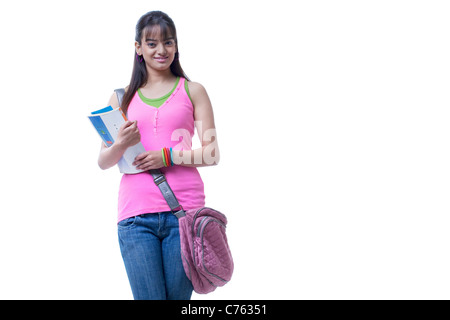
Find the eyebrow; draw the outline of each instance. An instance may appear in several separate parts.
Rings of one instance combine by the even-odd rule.
[[[159,40],[154,39],[150,39],[148,38],[144,41],[148,42],[146,41],[155,41],[155,42]],[[164,39],[164,41],[170,40],[174,40],[174,37],[171,37]]]

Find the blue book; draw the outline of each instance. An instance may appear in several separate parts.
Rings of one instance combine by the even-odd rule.
[[[91,111],[91,115],[94,115],[104,113],[111,111],[113,111],[113,108],[111,106],[107,106],[109,107],[106,107],[102,109],[92,112]]]
[[[88,117],[104,144],[108,147],[112,145],[117,137],[120,127],[128,120],[120,108],[114,109],[110,106],[107,107],[93,112]],[[136,156],[146,151],[141,142],[127,149],[121,159],[119,160],[118,165],[120,172],[128,174],[134,174],[143,172],[132,165]]]

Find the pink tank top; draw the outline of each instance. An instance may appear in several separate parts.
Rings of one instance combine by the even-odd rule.
[[[141,134],[141,142],[146,150],[160,150],[164,147],[171,147],[175,150],[192,150],[192,138],[194,134],[194,111],[192,103],[185,90],[185,79],[181,78],[176,88],[166,102],[158,108],[150,106],[142,101],[137,91],[130,103],[127,116],[130,121],[136,120]],[[145,172],[137,174],[123,174],[119,190],[118,213],[118,221],[141,214],[171,211],[159,189],[155,184],[150,174]],[[164,173],[169,184],[179,202],[185,210],[194,209],[205,205],[204,185],[197,168],[180,166],[176,166],[159,169]]]

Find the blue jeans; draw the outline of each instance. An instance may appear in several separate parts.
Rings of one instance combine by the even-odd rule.
[[[123,220],[118,223],[118,233],[120,248],[133,295],[135,300],[189,300],[193,290],[192,284],[186,276],[182,263],[181,256],[179,228],[178,219],[170,212],[153,213],[140,215]]]

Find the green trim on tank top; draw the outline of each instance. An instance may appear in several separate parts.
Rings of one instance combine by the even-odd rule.
[[[145,97],[142,93],[140,89],[138,89],[138,93],[142,101],[148,105],[154,107],[158,108],[163,105],[166,100],[170,97],[178,85],[180,78],[181,77],[177,77],[177,79],[173,88],[171,91],[162,97],[155,99],[150,99]],[[187,81],[185,81],[185,89],[192,104],[192,99],[189,92]]]

